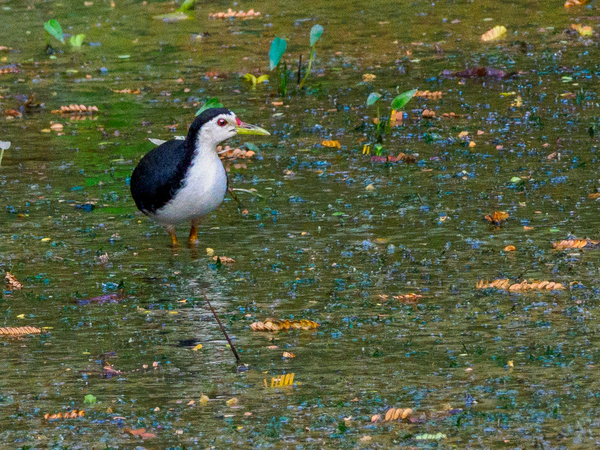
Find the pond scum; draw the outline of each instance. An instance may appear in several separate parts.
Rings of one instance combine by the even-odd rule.
[[[600,262],[598,64],[598,5],[593,2],[404,2],[340,3],[221,5],[196,2],[35,1],[2,3],[0,10],[0,173],[0,268],[5,277],[0,299],[0,447],[19,449],[199,449],[510,448],[587,449],[599,447],[598,396]],[[129,194],[130,176],[141,157],[160,143],[185,135],[200,107],[224,106],[272,133],[267,139],[234,136],[219,148],[232,193],[199,227],[199,246],[167,247],[163,229],[137,210]],[[228,337],[223,334],[203,298],[205,289]]]

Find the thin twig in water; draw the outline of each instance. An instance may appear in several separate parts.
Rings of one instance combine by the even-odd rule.
[[[238,206],[240,209],[244,209],[244,208],[241,202],[238,198],[236,194],[232,191],[234,191],[232,188],[228,187],[228,191],[233,198],[238,204]]]
[[[242,192],[254,195],[260,198],[263,198],[263,196],[254,191],[245,189],[236,188],[232,188],[231,191],[235,191]]]
[[[215,311],[212,306],[204,289],[201,289],[205,300],[213,314],[220,328],[229,344],[230,347],[236,359],[238,365],[242,364],[241,360],[236,350],[225,329]]]
[[[302,60],[302,54],[300,54],[298,66],[298,71],[297,80],[299,86],[301,82],[301,78]]]

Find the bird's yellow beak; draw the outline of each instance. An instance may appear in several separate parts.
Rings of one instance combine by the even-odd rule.
[[[270,133],[266,130],[257,126],[246,123],[236,118],[237,120],[237,125],[236,129],[238,134],[259,135],[270,135]]]

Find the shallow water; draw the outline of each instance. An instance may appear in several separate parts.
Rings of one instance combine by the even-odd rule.
[[[597,137],[587,131],[597,124],[598,37],[582,38],[565,31],[574,23],[597,26],[597,6],[574,8],[525,2],[412,2],[378,2],[366,11],[364,2],[335,2],[224,4],[197,7],[193,20],[167,24],[150,18],[175,8],[162,2],[95,2],[91,7],[79,2],[0,2],[0,43],[14,50],[0,53],[1,65],[16,64],[20,73],[0,75],[0,109],[19,109],[23,118],[0,118],[0,140],[13,142],[0,167],[2,190],[0,270],[12,272],[24,285],[22,291],[3,289],[1,326],[48,326],[42,337],[2,338],[0,370],[0,438],[6,448],[387,448],[392,446],[457,448],[591,448],[600,438],[597,416],[598,250],[553,251],[551,243],[570,237],[598,239],[598,203],[587,195],[598,190]],[[230,171],[230,186],[259,194],[238,193],[249,214],[242,215],[231,197],[202,224],[199,248],[170,248],[168,234],[137,211],[129,193],[128,178],[137,161],[154,146],[147,138],[167,139],[184,133],[202,102],[215,95],[244,120],[270,129],[272,138],[234,139],[228,145],[255,144],[261,153]],[[288,95],[280,96],[275,83],[252,89],[239,75],[268,71],[268,48],[274,35],[288,39],[289,65],[295,67],[300,53],[307,59],[308,32],[315,22],[325,27],[307,89],[299,94],[291,80]],[[412,88],[444,92],[441,100],[414,99],[406,106],[404,122],[383,138],[384,155],[415,154],[417,163],[374,164],[361,150],[373,137],[375,108],[364,107],[369,92],[380,91],[382,115],[396,94]],[[475,289],[477,280],[551,280],[568,286],[564,291],[521,293]],[[56,60],[47,57],[42,22],[56,17],[66,33],[86,33],[85,46],[78,52],[55,42]],[[268,317],[319,321],[317,331],[255,333],[248,325]],[[485,65],[521,74],[504,80],[442,78],[442,70],[456,71]],[[206,290],[249,370],[238,374],[235,361],[201,295]],[[78,122],[49,112],[72,103],[98,106],[99,113]],[[371,423],[371,417],[393,407],[412,408],[414,422]],[[252,21],[207,19],[208,14],[230,8],[261,11],[262,16]],[[479,36],[499,23],[509,28],[506,40],[482,45]],[[43,415],[85,408],[85,418],[47,421]],[[511,214],[505,226],[491,227],[482,217],[497,210]],[[283,373],[295,373],[294,387],[264,387]],[[158,437],[143,441],[124,432],[142,427]],[[205,248],[236,261],[218,268]],[[407,305],[392,297],[413,292],[424,297]],[[20,109],[33,92],[43,108]],[[64,124],[63,134],[42,132],[54,121]],[[415,439],[422,434],[445,434],[439,441]],[[342,149],[322,147],[322,140],[339,140]],[[112,93],[110,89],[139,89],[140,95]],[[422,119],[422,109],[435,110],[437,118]],[[362,83],[363,73],[376,74],[375,82]],[[466,130],[475,148],[457,135]],[[83,403],[87,394],[97,397],[96,404]],[[106,365],[121,373],[106,377]],[[282,359],[283,351],[295,353],[294,359]],[[440,117],[451,111],[461,118]],[[202,393],[212,400],[201,406]]]

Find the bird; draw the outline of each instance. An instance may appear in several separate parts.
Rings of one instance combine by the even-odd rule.
[[[138,209],[151,219],[163,226],[170,235],[172,245],[177,247],[176,226],[185,222],[191,222],[188,244],[197,244],[198,240],[197,232],[202,218],[217,208],[222,202],[228,190],[228,181],[227,174],[217,152],[217,144],[238,134],[271,135],[267,130],[241,121],[232,110],[223,107],[206,109],[195,118],[184,140],[171,140],[163,143],[146,154],[135,167],[130,179],[131,194]]]

